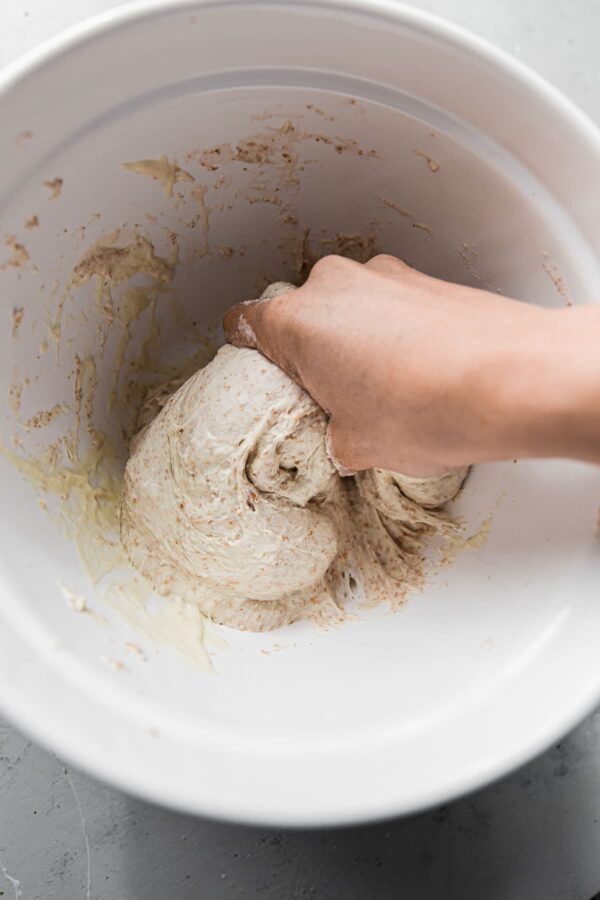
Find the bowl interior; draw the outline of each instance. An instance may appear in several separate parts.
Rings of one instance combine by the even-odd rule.
[[[0,359],[2,529],[0,613],[28,687],[5,685],[4,702],[27,728],[47,719],[30,682],[34,677],[56,690],[61,736],[54,738],[50,721],[39,731],[77,761],[147,794],[185,808],[225,813],[285,819],[339,819],[373,808],[408,809],[446,796],[471,773],[492,774],[541,740],[542,723],[563,707],[563,723],[589,700],[573,691],[594,669],[593,631],[600,623],[597,589],[600,561],[595,535],[600,479],[592,467],[562,462],[512,462],[479,467],[472,473],[454,511],[466,519],[465,536],[485,532],[447,568],[433,561],[427,588],[393,615],[386,608],[353,610],[354,619],[324,631],[302,622],[272,634],[254,635],[211,626],[204,638],[214,671],[203,665],[200,620],[184,610],[174,615],[159,602],[142,615],[135,585],[108,592],[114,547],[91,546],[114,515],[119,476],[141,405],[150,390],[205,363],[221,340],[219,318],[231,303],[256,296],[270,280],[301,281],[315,258],[336,251],[364,260],[377,252],[393,253],[431,274],[549,306],[592,301],[598,282],[589,247],[571,215],[518,157],[436,103],[357,73],[258,64],[208,73],[130,94],[109,74],[100,100],[94,92],[76,127],[45,135],[33,121],[11,136],[17,168],[3,174],[2,323],[5,349]],[[155,775],[124,775],[140,745]],[[254,789],[238,773],[240,753],[256,767]],[[131,270],[119,270],[110,250],[129,247]],[[61,63],[73,75],[83,63],[71,53]],[[210,763],[213,779],[189,773]]]

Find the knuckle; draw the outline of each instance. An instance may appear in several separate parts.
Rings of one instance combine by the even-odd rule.
[[[334,277],[347,272],[358,264],[342,256],[333,254],[329,254],[320,258],[313,266],[310,273],[310,278],[327,278]]]
[[[373,257],[369,262],[382,269],[385,269],[391,271],[401,271],[409,268],[404,262],[391,254],[381,253]]]

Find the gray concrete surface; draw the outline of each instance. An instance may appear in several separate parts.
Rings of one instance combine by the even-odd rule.
[[[288,832],[282,833],[196,819],[155,808],[92,781],[31,744],[7,726],[0,727],[0,872],[0,889],[7,900],[229,900],[427,900],[587,900],[600,889],[600,716],[599,712],[561,744],[508,779],[454,804],[411,818],[344,830]]]
[[[64,764],[0,721],[0,898],[14,900],[137,900],[302,900],[589,900],[600,888],[600,711],[547,754],[501,782],[453,804],[407,819],[345,830],[280,833],[195,819],[152,807],[98,783]],[[600,81],[597,62],[600,31],[599,0],[497,0],[425,0],[414,5],[444,16],[475,31],[522,59],[559,87],[594,118],[600,121]],[[0,4],[0,67],[63,27],[117,4],[108,0],[5,0]]]

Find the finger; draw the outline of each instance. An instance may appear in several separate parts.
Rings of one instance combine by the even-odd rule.
[[[388,254],[378,254],[370,259],[365,265],[368,269],[387,275],[400,275],[409,273],[414,271],[411,266],[398,258]]]
[[[290,319],[288,305],[288,299],[291,293],[289,285],[280,284],[267,291],[259,300],[242,302],[226,312],[223,322],[226,339],[235,346],[251,348],[257,350],[282,369],[295,381],[303,386],[298,370],[296,356],[297,343],[294,339],[293,329],[290,329]]]
[[[380,468],[390,472],[402,482],[410,485],[407,495],[419,502],[425,497],[427,503],[434,494],[444,497],[436,505],[441,505],[457,493],[469,470],[465,467],[451,468],[432,459],[424,459],[422,453],[410,452],[400,464],[402,475],[398,471],[398,454],[393,450],[394,470],[390,464],[389,450],[381,456],[381,446],[376,446],[364,431],[343,425],[334,417],[330,417],[328,424],[326,438],[326,450],[328,456],[340,476],[348,476],[369,468]]]
[[[255,349],[264,350],[268,333],[268,327],[267,322],[269,318],[267,306],[275,300],[281,298],[295,290],[295,286],[285,282],[275,282],[267,287],[257,300],[241,302],[225,313],[223,324],[226,339],[235,346],[248,347]]]
[[[223,326],[226,340],[235,346],[242,347],[249,347],[255,349],[260,349],[257,333],[257,320],[256,309],[263,301],[258,300],[241,302],[226,312],[223,319]]]
[[[326,437],[326,451],[329,459],[340,476],[345,477],[351,476],[365,467],[360,463],[352,437],[345,433],[336,420],[330,418],[327,426]]]

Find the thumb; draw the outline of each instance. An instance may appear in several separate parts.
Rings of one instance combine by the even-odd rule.
[[[242,302],[227,310],[223,319],[223,325],[226,341],[238,347],[249,347],[255,349],[260,349],[257,333],[261,331],[258,321],[260,317],[257,312],[257,307],[261,306],[264,301],[256,300]]]
[[[285,282],[275,282],[267,287],[258,300],[241,302],[226,312],[223,321],[224,330],[227,341],[235,345],[263,350],[265,332],[268,328],[265,323],[267,316],[267,307],[270,301],[296,290],[295,285]]]

